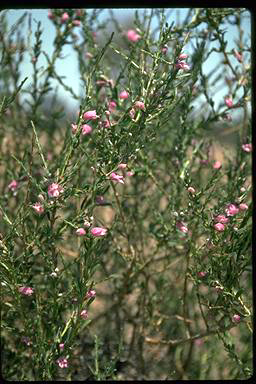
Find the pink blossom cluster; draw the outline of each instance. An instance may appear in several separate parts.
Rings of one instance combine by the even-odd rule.
[[[221,232],[225,230],[225,223],[226,225],[229,221],[229,217],[235,216],[237,214],[242,211],[244,211],[248,209],[248,205],[244,203],[240,203],[238,207],[236,204],[231,203],[226,207],[225,212],[225,214],[221,214],[217,215],[214,219],[215,223],[214,226],[215,230]]]
[[[180,53],[178,60],[175,65],[176,69],[189,70],[190,70],[190,66],[183,60],[188,58],[188,55],[183,53],[181,55]]]
[[[120,175],[114,172],[113,171],[110,175],[110,180],[123,184],[124,184],[124,176],[122,175]],[[129,177],[134,175],[135,174],[131,171],[126,171],[127,167],[127,164],[125,163],[121,163],[118,165],[118,169],[121,169],[123,171],[123,175],[125,172],[125,175]]]
[[[145,105],[143,101],[136,101],[131,109],[130,108],[129,114],[132,119],[134,119],[136,112],[136,110],[141,110],[145,111]]]
[[[232,204],[229,204],[225,210],[227,216],[232,216],[236,215],[239,211],[239,209],[236,204],[230,203]]]
[[[62,368],[67,368],[68,366],[68,359],[64,357],[61,357],[56,360],[56,361],[59,367]]]
[[[90,233],[95,237],[101,237],[106,235],[107,233],[107,229],[100,227],[93,227],[92,229],[91,227]],[[84,236],[86,234],[86,230],[85,229],[81,227],[76,230],[76,234],[79,236]],[[89,225],[90,227],[90,224]]]
[[[107,229],[100,227],[95,227],[93,228],[92,228],[90,232],[91,232],[91,234],[95,237],[101,237],[106,235],[107,231]]]
[[[243,144],[242,147],[243,151],[247,152],[248,153],[252,151],[252,144],[250,143],[246,143],[248,144]]]
[[[140,101],[136,101],[134,104],[134,108],[136,109],[145,110],[145,106],[144,102]]]
[[[62,24],[64,24],[70,21],[70,17],[68,13],[69,12],[63,12],[60,18],[61,25]],[[49,10],[48,13],[48,17],[51,21],[52,20],[56,19],[56,16],[52,10]],[[81,25],[81,21],[79,19],[76,19],[72,20],[72,25],[75,26],[79,26]],[[82,14],[82,10],[77,10],[76,13],[76,17],[78,17],[79,18]]]
[[[91,133],[92,132],[92,128],[91,126],[87,124],[83,124],[82,127],[82,135],[87,135]],[[75,134],[76,133],[78,128],[77,124],[73,124],[72,122],[71,126],[72,130],[72,134]]]
[[[20,293],[25,295],[30,296],[32,295],[34,291],[33,288],[26,286],[22,286],[18,288],[18,289]]]
[[[60,194],[64,192],[64,190],[62,186],[57,183],[53,183],[49,185],[48,190],[48,196],[51,198],[56,198],[60,196]]]

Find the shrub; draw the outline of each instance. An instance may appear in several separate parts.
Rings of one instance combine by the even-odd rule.
[[[0,75],[1,87],[1,180],[0,185],[1,233],[2,373],[6,380],[167,379],[244,379],[250,377],[252,370],[251,326],[252,296],[251,256],[251,111],[250,44],[242,28],[249,11],[241,8],[190,8],[182,23],[169,23],[168,11],[154,9],[135,14],[133,24],[124,31],[110,9],[110,18],[100,21],[101,10],[53,9],[47,14],[55,28],[54,50],[51,54],[43,50],[43,25],[26,12],[12,27],[8,28],[6,12],[2,12],[0,37],[2,70]],[[79,96],[57,71],[57,62],[63,59],[64,47],[71,45],[77,56],[82,91]],[[238,37],[234,48],[229,50],[225,32],[237,27]],[[24,79],[21,74],[23,59],[30,54],[32,70]],[[64,106],[53,89],[54,81],[68,93]],[[65,113],[71,100],[79,102],[78,111]],[[220,61],[207,73],[204,63],[213,63],[216,58]],[[219,86],[224,95],[219,99],[215,98]],[[23,34],[25,22],[29,24],[26,39]],[[158,28],[152,30],[153,20]]]

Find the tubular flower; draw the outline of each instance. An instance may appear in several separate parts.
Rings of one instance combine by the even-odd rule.
[[[125,177],[119,175],[114,172],[113,171],[110,175],[110,179],[114,181],[116,181],[120,183],[124,184],[123,178]]]

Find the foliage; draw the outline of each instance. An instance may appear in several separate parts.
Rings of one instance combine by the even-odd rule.
[[[1,153],[0,238],[2,312],[1,316],[2,372],[6,380],[38,380],[203,379],[245,379],[252,375],[252,324],[251,228],[252,224],[251,180],[250,47],[242,28],[242,20],[248,14],[244,8],[190,8],[183,22],[170,25],[165,9],[154,9],[135,14],[134,25],[125,32],[111,10],[109,19],[100,22],[100,10],[55,9],[48,13],[56,31],[52,55],[42,49],[43,26],[26,12],[11,29],[7,24],[6,12],[2,12],[0,38],[2,70],[0,74],[1,93],[0,122]],[[56,69],[57,60],[63,60],[64,45],[71,45],[77,55],[82,94],[78,96]],[[72,121],[58,98],[58,91],[53,92],[54,80],[81,106]],[[220,131],[235,130],[233,141],[222,147],[212,133],[212,127]],[[236,42],[237,49],[227,50],[226,32],[231,25],[236,26],[239,38]],[[30,55],[33,71],[27,78],[22,78],[21,67],[25,54]],[[203,64],[215,54],[222,62],[206,74]],[[217,87],[226,90],[226,97],[217,106],[214,97]],[[97,44],[98,35],[106,37],[104,44]],[[25,39],[22,33],[26,22],[29,32]],[[45,60],[44,68],[38,66],[39,56]],[[157,29],[152,29],[153,19],[157,21]],[[240,120],[231,119],[236,112]]]

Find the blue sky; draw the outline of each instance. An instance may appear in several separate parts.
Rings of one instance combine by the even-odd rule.
[[[9,10],[7,14],[9,29],[25,11],[31,13],[32,17],[32,29],[35,30],[36,24],[33,20],[41,21],[43,30],[42,41],[42,49],[51,55],[53,51],[53,42],[55,35],[55,29],[52,22],[48,18],[48,9],[20,9],[18,10]],[[65,60],[59,60],[57,63],[57,71],[59,75],[67,76],[64,81],[67,85],[71,86],[76,94],[79,94],[79,76],[77,66],[76,56],[69,46],[65,46],[63,52],[65,56]],[[28,85],[32,80],[32,65],[29,56],[25,55],[22,67],[22,73],[21,80],[28,75],[29,79],[26,84]],[[227,49],[229,51],[235,47],[234,40],[237,36],[237,27],[229,25],[225,36],[228,42]],[[113,9],[114,12],[120,23],[129,15],[134,15],[135,9]],[[205,73],[209,72],[220,58],[220,54],[216,53],[213,53],[204,65],[203,68]],[[176,20],[177,14],[178,12],[181,21],[187,13],[187,9],[185,7],[180,9],[173,9],[169,21]],[[213,98],[216,104],[222,103],[227,91],[225,89],[221,89],[215,93],[213,91]],[[248,44],[250,47],[250,34],[251,28],[250,15],[248,11],[248,16],[244,22],[243,26],[245,35],[248,35]],[[68,97],[70,100],[70,106],[77,108],[78,105],[60,86],[59,91],[61,96],[65,98]],[[44,66],[46,63],[45,59],[42,54],[40,59],[39,56],[38,66]],[[99,17],[103,19],[108,15],[108,11],[104,10]],[[187,53],[192,53],[192,47],[187,47]],[[24,30],[24,36],[28,35],[26,32],[27,24],[26,22]],[[156,28],[156,23],[153,19],[152,29]],[[139,13],[144,11],[142,9],[138,9]],[[170,9],[167,10],[169,13]]]

